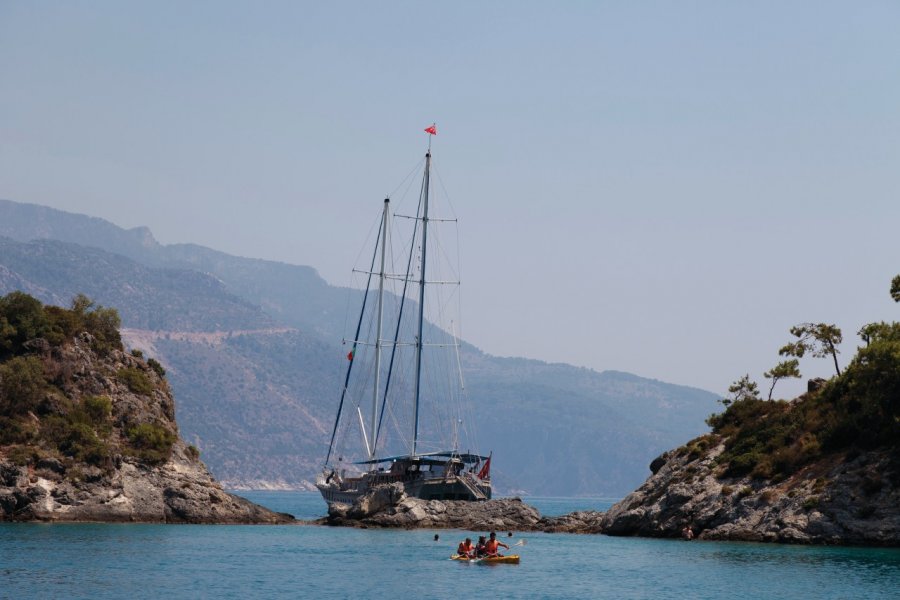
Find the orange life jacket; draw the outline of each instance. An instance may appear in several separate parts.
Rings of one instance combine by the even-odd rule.
[[[496,540],[488,540],[485,545],[485,549],[488,554],[497,554],[499,547],[499,541],[495,539]]]
[[[461,542],[458,547],[457,554],[464,555],[468,554],[474,549],[470,542],[468,545],[464,542]]]

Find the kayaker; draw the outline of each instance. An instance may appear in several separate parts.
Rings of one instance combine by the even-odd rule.
[[[477,544],[475,548],[475,557],[478,558],[482,557],[486,555],[486,539],[484,535],[479,536]]]
[[[475,552],[475,548],[472,544],[471,539],[467,537],[464,541],[460,543],[457,550],[457,554],[461,556],[465,556],[470,558],[474,558]]]
[[[496,532],[491,532],[488,540],[485,546],[485,551],[487,556],[502,556],[498,551],[500,546],[509,549],[510,547],[506,544],[496,539]]]

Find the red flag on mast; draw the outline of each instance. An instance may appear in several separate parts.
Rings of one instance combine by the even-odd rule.
[[[424,131],[432,135],[437,135],[436,124],[432,124],[430,127],[424,129]]]

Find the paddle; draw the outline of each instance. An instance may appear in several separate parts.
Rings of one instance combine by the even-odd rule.
[[[526,544],[526,540],[524,539],[520,539],[520,540],[513,544],[512,546],[525,546]]]

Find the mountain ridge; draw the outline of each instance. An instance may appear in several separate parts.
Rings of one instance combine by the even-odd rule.
[[[347,295],[360,295],[360,291],[330,286],[310,267],[233,256],[192,244],[160,245],[146,227],[124,230],[104,220],[0,200],[0,246],[0,292],[31,286],[60,305],[68,301],[78,281],[83,291],[102,304],[120,307],[126,329],[182,332],[186,335],[155,336],[153,346],[172,371],[172,385],[180,400],[178,417],[186,436],[199,446],[217,477],[230,483],[269,481],[307,489],[328,444],[320,423],[330,430],[340,384],[341,339]],[[477,437],[505,456],[495,464],[495,484],[501,489],[553,495],[617,494],[627,492],[643,479],[648,460],[679,441],[704,431],[703,420],[715,406],[713,393],[618,372],[606,372],[531,359],[494,357],[463,341],[460,352],[468,388],[477,405]],[[219,335],[215,351],[187,333],[286,330],[276,334]],[[128,283],[141,283],[147,288],[143,307],[124,291]],[[244,410],[248,400],[274,417],[265,426]],[[21,258],[40,248],[51,266]],[[206,306],[221,307],[218,321]],[[30,241],[55,235],[63,240]]]

